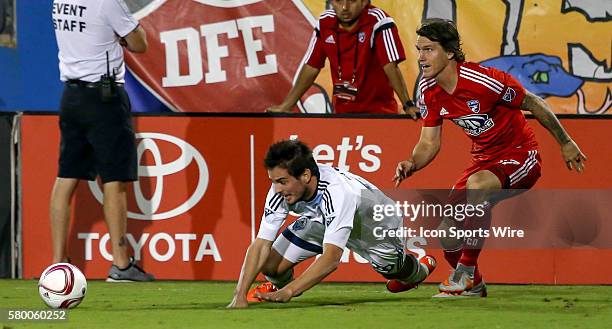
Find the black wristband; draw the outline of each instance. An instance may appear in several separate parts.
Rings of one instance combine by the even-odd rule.
[[[415,105],[415,103],[411,100],[406,101],[403,105],[403,109],[405,110],[410,107],[414,107]]]

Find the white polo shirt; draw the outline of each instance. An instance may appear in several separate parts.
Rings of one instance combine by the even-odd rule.
[[[91,82],[99,81],[101,75],[107,72],[106,52],[108,52],[111,73],[115,70],[117,82],[124,82],[125,68],[123,50],[118,41],[134,30],[138,25],[138,21],[133,18],[127,6],[123,0],[53,0],[52,16],[59,52],[58,56],[59,60],[60,79],[64,81],[75,79]]]

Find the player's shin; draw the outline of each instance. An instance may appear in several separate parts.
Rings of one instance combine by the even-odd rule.
[[[450,227],[460,228],[462,223],[458,223],[452,219],[448,217],[443,219],[438,227],[438,230],[448,233],[440,236],[440,243],[444,251],[444,256],[450,266],[454,269],[457,265],[462,255],[462,247],[463,241],[454,237],[450,234]]]
[[[481,217],[473,216],[466,219],[465,229],[476,233],[468,237],[464,238],[463,245],[463,251],[459,260],[459,265],[462,265],[466,267],[476,267],[479,255],[484,245],[485,241],[487,235],[480,232],[486,232],[490,229],[491,223],[491,211],[489,207]]]

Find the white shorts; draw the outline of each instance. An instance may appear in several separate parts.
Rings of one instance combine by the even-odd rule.
[[[325,231],[325,227],[322,223],[310,220],[304,217],[300,217],[286,228],[276,239],[273,244],[272,248],[288,261],[295,264],[322,253],[323,249],[322,245]],[[394,273],[398,271],[397,265],[402,263],[404,255],[404,249],[400,241],[396,239],[388,241],[382,240],[375,243],[367,243],[361,240],[350,237],[346,247],[369,261],[374,270],[382,274],[387,274]]]
[[[272,247],[275,250],[286,259],[292,263],[298,263],[323,252],[322,243],[325,230],[324,224],[310,220],[304,217],[300,217],[285,229],[275,240]]]

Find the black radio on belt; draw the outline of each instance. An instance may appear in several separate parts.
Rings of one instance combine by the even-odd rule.
[[[100,87],[99,85],[100,90],[101,100],[103,103],[107,103],[112,102],[116,94],[115,89],[116,75],[113,69],[113,73],[111,76],[110,67],[108,51],[106,53],[107,73],[102,75],[100,81]]]

